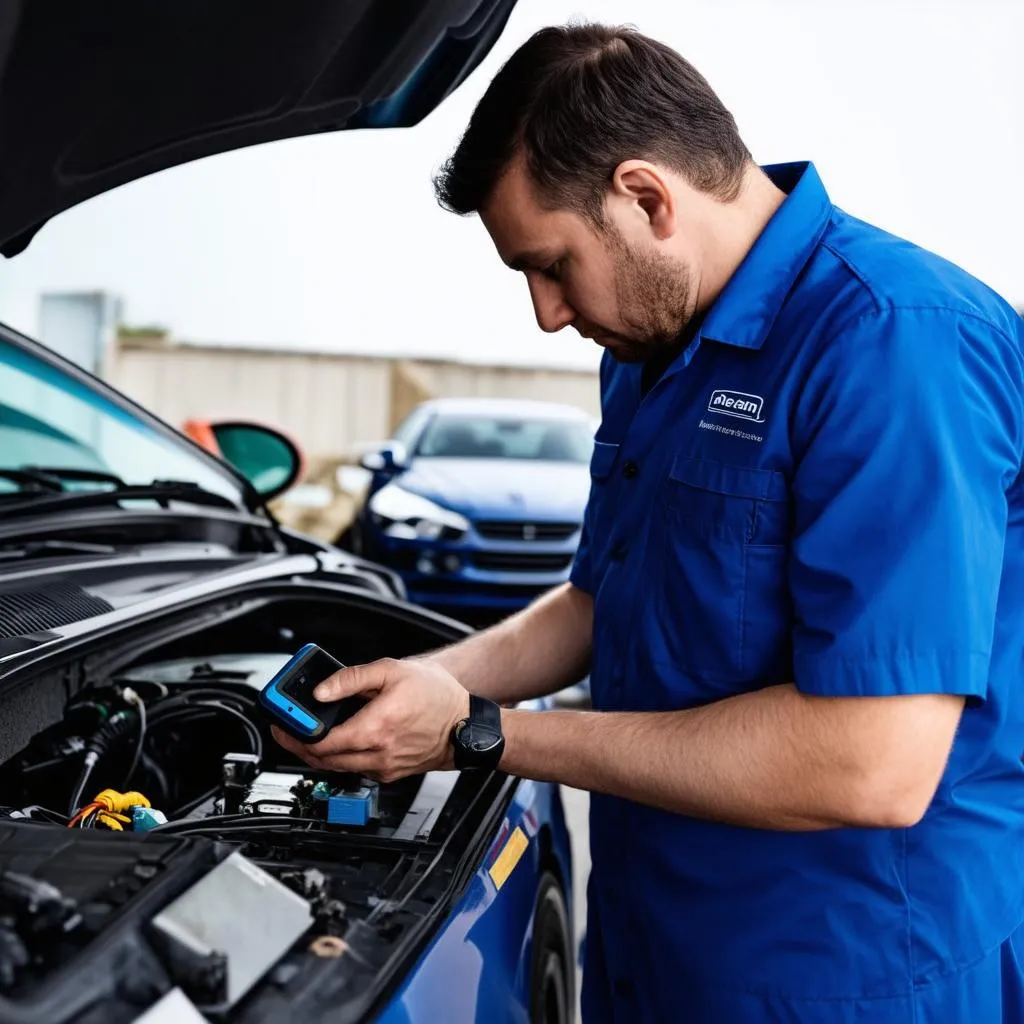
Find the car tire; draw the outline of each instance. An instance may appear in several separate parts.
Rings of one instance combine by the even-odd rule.
[[[572,1024],[575,1017],[574,990],[575,971],[571,945],[571,932],[566,904],[561,885],[552,873],[545,871],[541,878],[534,916],[531,961],[530,1006],[530,1024]]]

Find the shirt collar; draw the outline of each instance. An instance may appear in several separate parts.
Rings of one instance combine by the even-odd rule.
[[[812,162],[766,165],[763,170],[787,196],[708,312],[700,334],[703,339],[751,349],[760,349],[796,279],[817,247],[832,213],[832,204]]]

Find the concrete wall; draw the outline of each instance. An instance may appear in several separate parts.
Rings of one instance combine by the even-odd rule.
[[[440,361],[410,360],[255,349],[194,346],[136,338],[120,338],[114,350],[106,376],[115,387],[178,427],[189,417],[253,419],[281,427],[293,435],[309,455],[333,456],[348,453],[356,446],[386,438],[416,402],[432,396],[520,397],[568,402],[596,415],[599,410],[597,373],[476,366]]]
[[[94,374],[105,374],[120,315],[120,301],[110,294],[102,292],[76,292],[72,293],[44,293],[40,300],[39,340],[52,349]]]

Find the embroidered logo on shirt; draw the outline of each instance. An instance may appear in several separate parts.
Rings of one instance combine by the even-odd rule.
[[[714,390],[708,404],[708,412],[735,417],[757,423],[764,423],[763,412],[763,397],[731,390]]]

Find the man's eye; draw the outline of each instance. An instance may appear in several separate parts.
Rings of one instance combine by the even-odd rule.
[[[551,280],[557,281],[560,278],[562,270],[562,261],[557,261],[541,271],[542,275]]]

